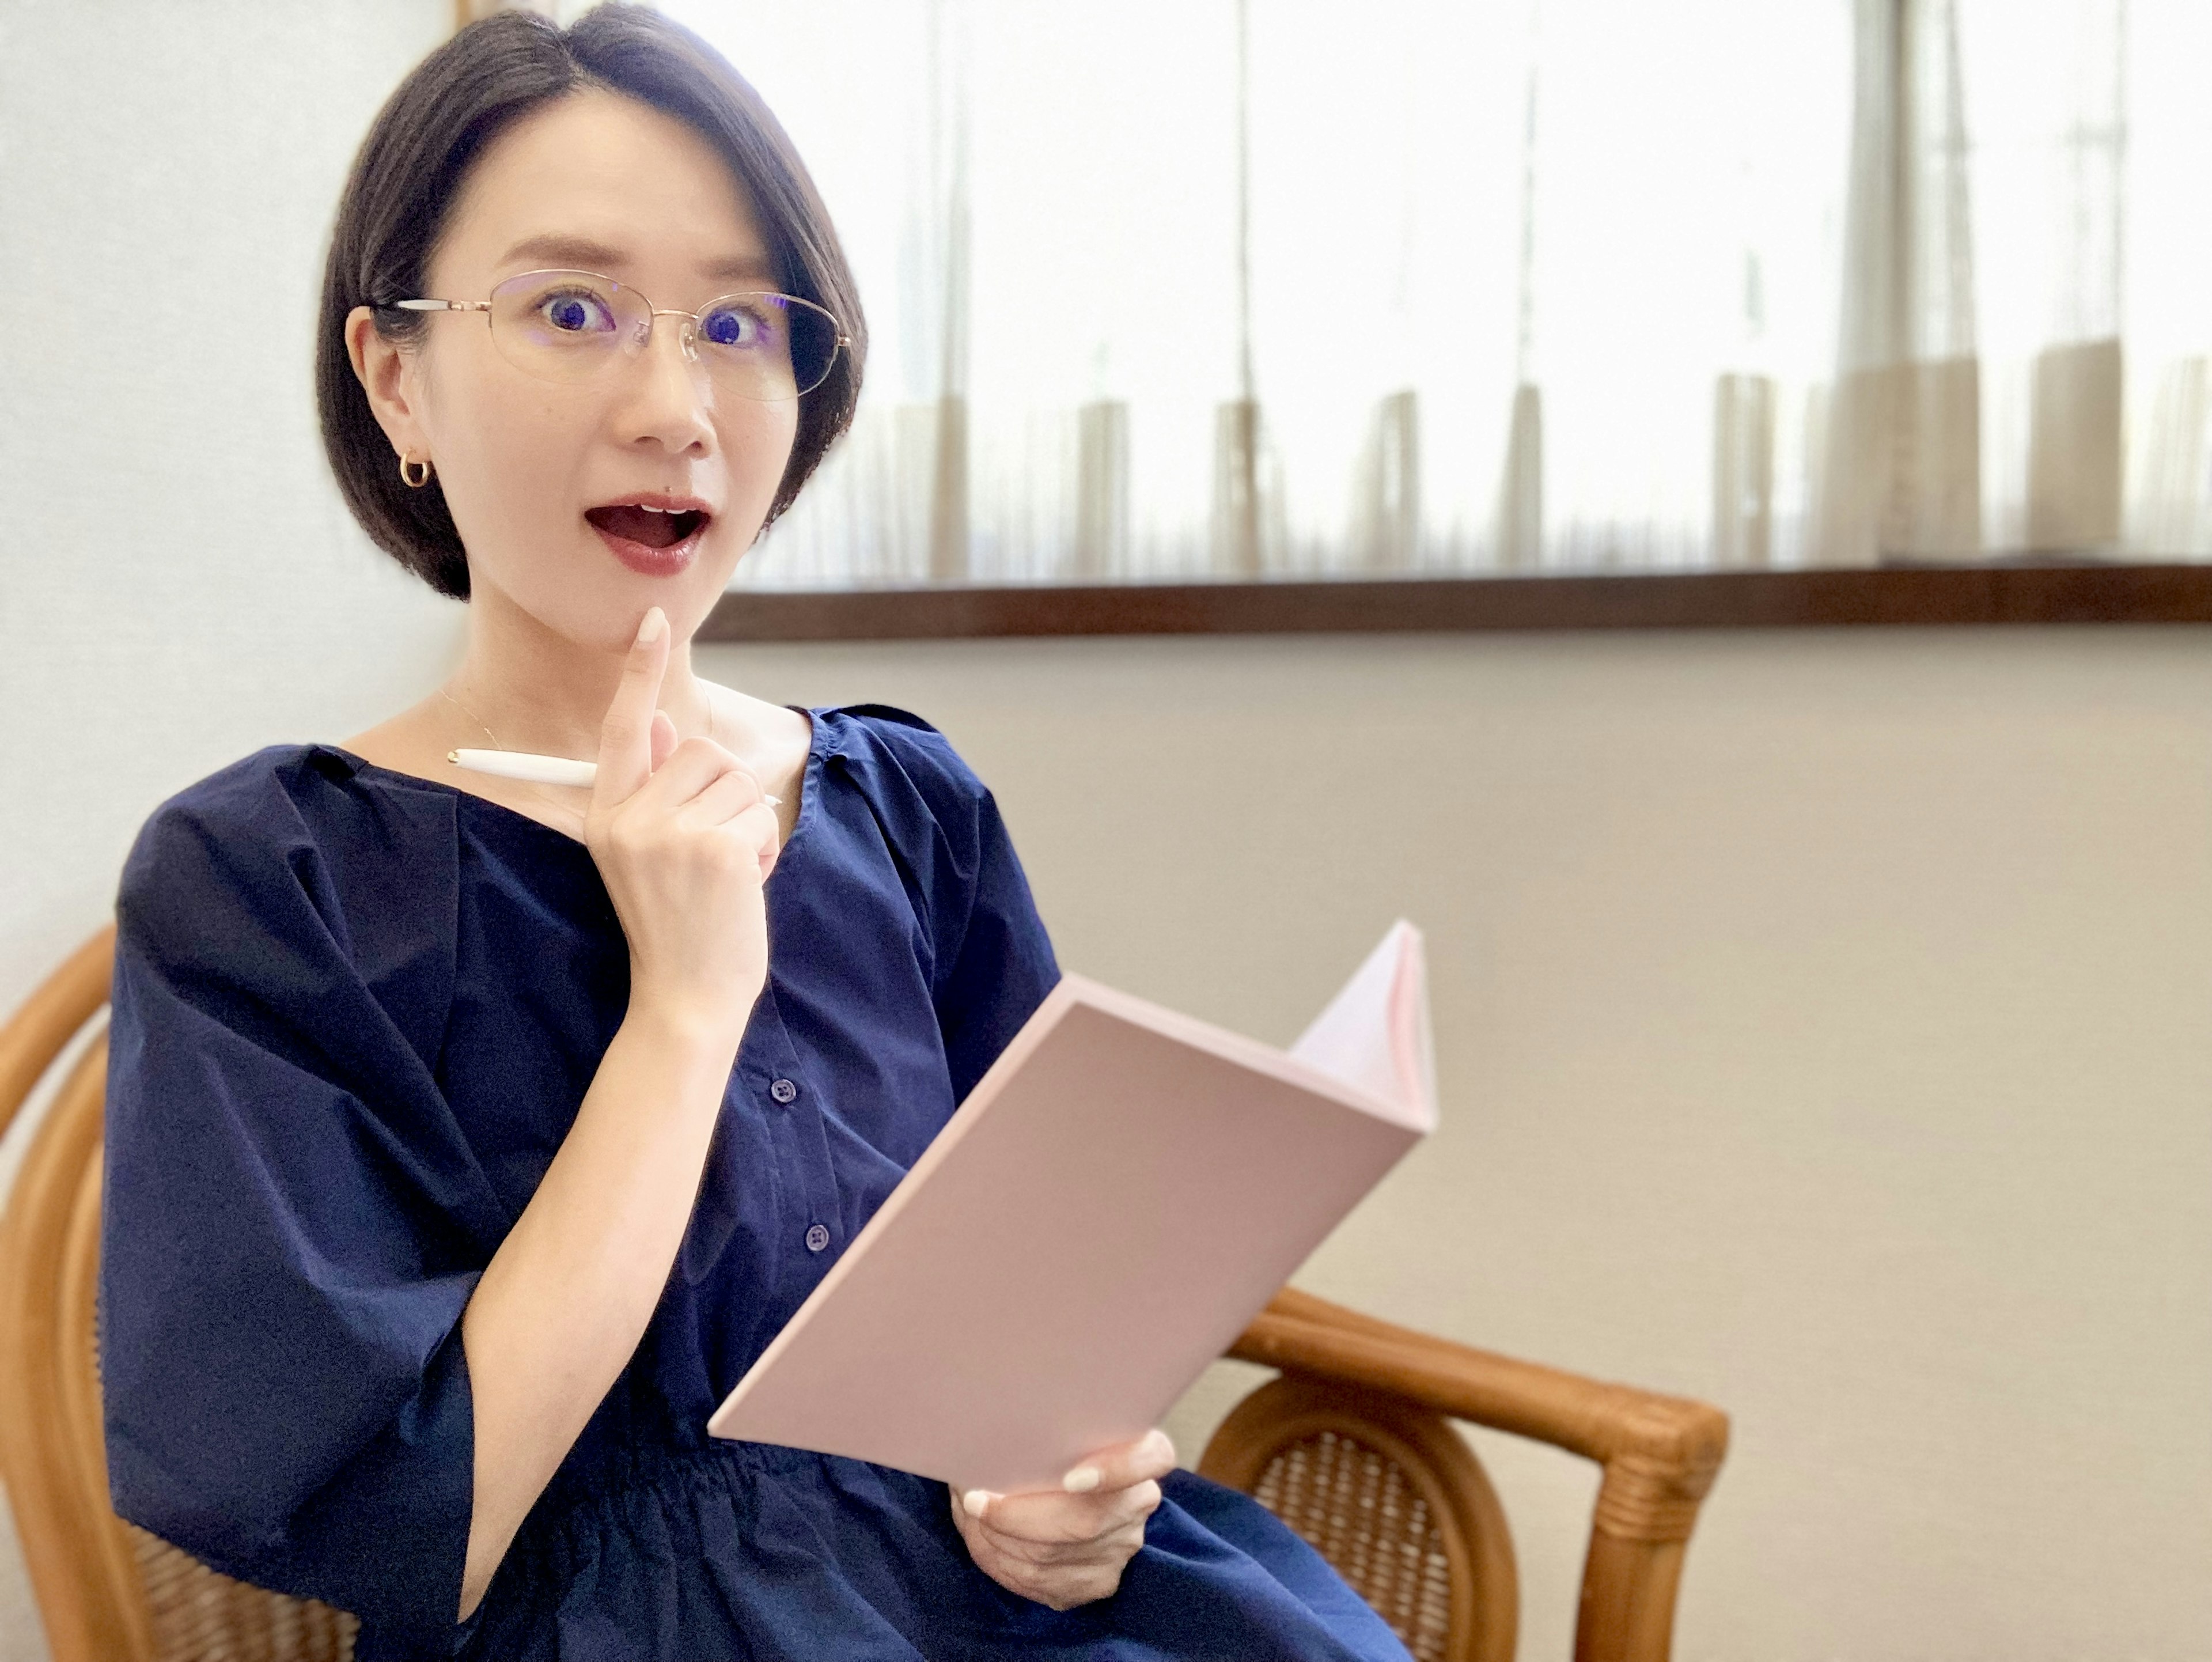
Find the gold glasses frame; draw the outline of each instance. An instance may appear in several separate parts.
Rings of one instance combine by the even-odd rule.
[[[645,305],[647,313],[642,336],[635,346],[623,345],[623,356],[635,358],[649,343],[653,321],[663,315],[686,320],[679,338],[687,362],[697,362],[699,331],[707,315],[736,301],[769,299],[826,320],[831,332],[831,345],[817,377],[789,396],[803,397],[826,381],[840,352],[850,348],[851,339],[836,315],[817,303],[780,291],[762,289],[738,290],[713,297],[696,311],[655,307],[639,289],[599,273],[569,268],[551,268],[514,274],[493,286],[494,296],[502,289],[534,279],[565,277],[582,278],[632,295]],[[494,300],[468,301],[419,297],[386,302],[389,307],[406,311],[479,313],[486,314],[488,325],[495,308]],[[586,383],[592,378],[540,375],[503,350],[502,356],[528,374],[557,384]],[[758,400],[771,403],[786,395],[778,393]]]

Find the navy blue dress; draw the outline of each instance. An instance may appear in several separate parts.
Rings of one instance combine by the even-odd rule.
[[[969,1557],[941,1483],[854,1460],[708,1438],[704,1423],[1058,978],[1054,956],[991,795],[937,730],[905,711],[863,706],[816,709],[796,827],[766,888],[771,963],[735,1062],[690,1224],[647,1334],[526,1521],[471,1619],[455,1622],[471,1500],[472,1404],[459,1320],[475,1283],[558,1149],[627,1005],[627,942],[586,847],[525,814],[322,745],[269,746],[181,792],[150,817],[123,869],[111,1033],[100,1328],[112,1499],[119,1513],[231,1575],[355,1611],[362,1662],[423,1656],[629,1662],[659,1658],[1398,1659],[1404,1650],[1323,1561],[1254,1501],[1178,1472],[1113,1598],[1059,1613],[1000,1588]]]

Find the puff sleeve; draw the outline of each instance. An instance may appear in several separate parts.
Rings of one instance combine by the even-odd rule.
[[[936,1001],[957,1100],[963,1099],[1060,978],[1055,955],[1017,854],[992,794],[975,780],[973,796],[966,799],[974,852],[974,876],[963,917],[938,959],[945,968]]]
[[[313,830],[298,794],[263,772],[196,788],[158,810],[133,845],[119,888],[106,1107],[99,1329],[112,1498],[118,1512],[233,1577],[337,1605],[362,1617],[361,1656],[442,1653],[465,1635],[455,1620],[472,1499],[472,1406],[459,1320],[505,1223],[433,1076],[452,976],[451,874],[388,859],[416,828],[363,821],[343,840]]]
[[[917,715],[886,705],[860,706],[925,802],[934,829],[929,858],[919,861],[929,945],[931,989],[956,1102],[962,1101],[1061,977],[1055,953],[994,794],[940,731]]]

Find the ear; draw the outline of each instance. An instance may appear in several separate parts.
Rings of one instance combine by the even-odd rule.
[[[343,331],[352,368],[362,387],[372,411],[398,455],[434,460],[421,416],[419,393],[413,370],[416,355],[386,338],[377,330],[371,309],[361,305],[348,314]]]

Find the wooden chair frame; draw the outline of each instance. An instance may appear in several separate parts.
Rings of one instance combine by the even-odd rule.
[[[86,1235],[96,1251],[101,1119],[106,1058],[104,1037],[89,1043],[64,1080],[20,1168],[0,1226],[0,1460],[27,1567],[56,1662],[152,1656],[152,1632],[126,1541],[110,1508],[97,1403],[88,1403],[80,1376],[90,1372],[92,1289],[86,1282]],[[0,1034],[0,1134],[7,1128],[52,1063],[105,1004],[110,986],[112,927],[88,941],[40,987]],[[83,1434],[88,1407],[95,1437],[89,1449]]]
[[[1576,1662],[1666,1662],[1686,1544],[1727,1449],[1727,1416],[1706,1404],[1586,1379],[1434,1338],[1285,1288],[1229,1352],[1280,1371],[1230,1415],[1200,1459],[1200,1470],[1250,1492],[1279,1452],[1322,1433],[1336,1433],[1389,1459],[1422,1500],[1449,1563],[1450,1610],[1442,1654],[1454,1662],[1510,1662],[1517,1603],[1510,1532],[1480,1462],[1447,1422],[1454,1418],[1533,1438],[1594,1460],[1603,1469],[1583,1575],[1575,1646]],[[93,1032],[61,1081],[0,1217],[0,1464],[54,1662],[167,1662],[216,1653],[281,1661],[343,1654],[350,1617],[229,1582],[114,1515],[110,1507],[94,1342],[106,1046],[104,1032]],[[0,1033],[0,1135],[105,1005],[112,977],[112,926],[88,940],[33,993]]]
[[[1355,1406],[1371,1397],[1537,1440],[1593,1460],[1603,1469],[1582,1581],[1574,1652],[1575,1662],[1665,1662],[1670,1653],[1674,1612],[1685,1555],[1701,1506],[1726,1455],[1729,1422],[1723,1411],[1702,1403],[1586,1378],[1424,1335],[1285,1287],[1232,1347],[1229,1355],[1331,1386]],[[1454,1657],[1489,1657],[1493,1650],[1474,1647]],[[1472,1501],[1473,1514],[1486,1517],[1489,1508]]]

